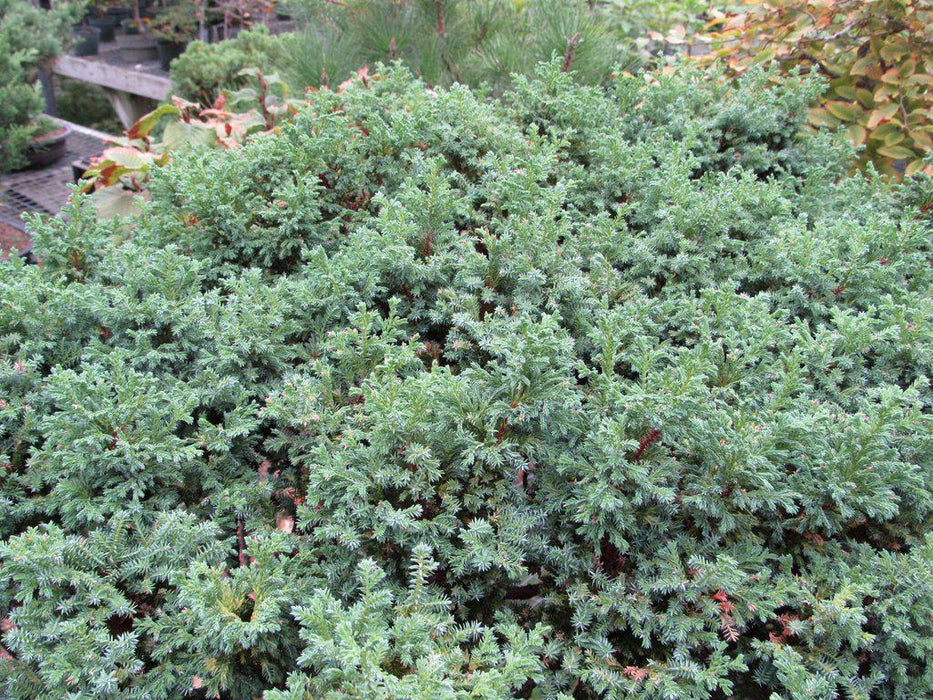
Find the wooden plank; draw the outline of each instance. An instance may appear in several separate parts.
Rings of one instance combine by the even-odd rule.
[[[98,140],[103,144],[111,142],[117,136],[94,129],[58,118],[53,118],[54,122],[69,126],[73,131]]]
[[[152,111],[158,106],[156,100],[104,87],[102,89],[108,98],[123,127],[128,129],[146,114]]]
[[[167,99],[171,93],[171,81],[167,78],[91,59],[66,55],[59,58],[53,63],[52,72],[59,75],[94,84],[117,91],[161,101]]]

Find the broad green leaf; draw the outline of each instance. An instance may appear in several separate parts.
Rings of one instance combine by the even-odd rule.
[[[179,151],[205,145],[211,146],[217,143],[216,133],[213,127],[199,122],[174,121],[168,124],[163,132],[162,145],[166,151]]]
[[[838,125],[838,120],[830,114],[826,109],[819,107],[815,107],[810,109],[808,114],[810,123],[816,126],[820,126],[833,127]]]
[[[116,165],[131,171],[142,170],[147,170],[152,164],[154,160],[154,154],[127,147],[116,147],[108,149],[104,152],[102,157],[104,162],[109,161]]]
[[[866,75],[870,67],[876,64],[877,60],[875,56],[869,54],[855,61],[849,71],[850,75],[857,76],[862,76]]]
[[[838,100],[829,100],[824,103],[825,109],[836,118],[846,121],[855,121],[862,114],[862,110],[857,104]]]
[[[895,159],[901,159],[914,158],[917,154],[910,149],[902,146],[892,145],[894,146],[885,146],[878,149],[878,153],[884,156]]]
[[[128,138],[139,138],[147,136],[151,133],[153,128],[165,117],[171,115],[178,116],[182,113],[179,108],[170,104],[165,104],[145,115],[134,124],[127,132]]]
[[[124,189],[118,185],[98,189],[91,196],[92,204],[99,217],[106,219],[131,216],[139,212],[141,203],[139,196],[135,193]]]
[[[905,175],[909,177],[917,174],[922,171],[926,163],[926,161],[922,158],[917,158],[908,164],[905,169]]]
[[[920,147],[927,150],[933,150],[933,136],[931,136],[930,132],[926,130],[917,128],[919,129],[913,129],[908,131],[908,136]]]
[[[889,120],[896,112],[898,109],[898,105],[893,103],[888,103],[873,110],[869,116],[866,126],[870,129],[874,129],[885,120]]]
[[[868,133],[864,126],[856,124],[850,124],[848,128],[849,137],[853,144],[858,146],[864,144],[867,138]]]

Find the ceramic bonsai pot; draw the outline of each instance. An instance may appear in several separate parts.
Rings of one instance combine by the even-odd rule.
[[[71,164],[74,184],[79,184],[83,178],[84,174],[91,168],[91,162],[89,158],[83,158],[85,159],[74,160]]]
[[[37,135],[27,149],[25,155],[31,167],[36,168],[46,167],[55,163],[65,154],[67,145],[67,137],[71,132],[71,128],[64,124],[56,124],[56,128],[44,134]]]

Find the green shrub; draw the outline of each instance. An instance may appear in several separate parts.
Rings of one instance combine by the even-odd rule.
[[[0,0],[0,173],[26,165],[25,152],[31,141],[43,129],[37,118],[45,106],[36,79],[36,69],[41,62],[57,56],[62,48],[62,37],[68,35],[69,24],[75,20],[76,7],[60,3],[51,12],[41,9],[26,0]]]
[[[307,87],[328,86],[335,89],[363,66],[400,61],[428,84],[446,86],[458,82],[476,87],[486,83],[498,92],[510,84],[513,73],[530,74],[538,63],[559,55],[582,83],[597,84],[606,81],[619,63],[634,65],[615,23],[615,15],[584,0],[472,0],[466,3],[455,0],[393,0],[385,2],[362,0],[335,3],[328,0],[302,0],[295,9],[302,19],[299,32],[274,37],[256,30],[217,45],[194,44],[172,69],[173,79],[179,95],[209,105],[223,91],[233,91],[245,84],[239,70],[255,67],[267,73],[278,72],[301,95]]]
[[[266,27],[261,25],[251,30],[242,32],[232,39],[214,44],[197,41],[192,42],[181,56],[173,61],[171,74],[174,93],[186,99],[198,101],[207,106],[211,106],[222,92],[240,89],[247,84],[247,78],[239,74],[246,68],[258,68],[265,71],[274,65],[280,52],[281,38],[270,35]]]
[[[0,172],[6,172],[24,166],[27,162],[25,158],[25,152],[33,137],[37,135],[39,129],[33,120],[42,111],[44,104],[38,85],[28,80],[23,57],[16,54],[8,54],[0,58]]]
[[[853,153],[841,138],[803,131],[806,104],[823,86],[751,70],[733,88],[685,70],[654,83],[621,78],[607,91],[577,86],[556,59],[495,104],[462,87],[430,92],[399,68],[356,80],[344,92],[315,92],[292,124],[228,152],[180,154],[152,177],[150,203],[132,220],[101,223],[80,203],[52,222],[31,221],[41,268],[13,260],[1,265],[0,599],[10,660],[0,665],[7,697],[48,698],[403,698],[919,698],[933,690],[933,513],[931,184],[923,179],[892,186],[873,176],[844,176]]]
[[[110,134],[121,134],[123,128],[112,107],[103,89],[98,86],[62,76],[55,76],[55,88],[56,104],[60,117],[68,121],[86,126]]]

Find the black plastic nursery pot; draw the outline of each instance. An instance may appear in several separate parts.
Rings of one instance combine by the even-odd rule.
[[[174,42],[163,40],[158,40],[156,46],[162,70],[169,71],[171,62],[182,54],[188,44],[181,42]]]
[[[101,32],[98,28],[91,26],[80,26],[73,29],[75,40],[72,52],[73,56],[86,56],[97,55],[99,48],[99,41]]]
[[[91,158],[87,157],[72,161],[71,165],[74,184],[78,184],[83,180],[85,175],[92,165]]]
[[[88,15],[87,22],[90,27],[98,29],[99,33],[99,42],[109,42],[114,40],[115,34],[115,29],[118,23],[118,19],[108,14],[103,14],[99,15]]]
[[[66,125],[61,125],[52,131],[36,136],[26,151],[25,155],[31,167],[36,168],[46,167],[55,163],[65,154],[67,146],[67,139],[72,129]]]

